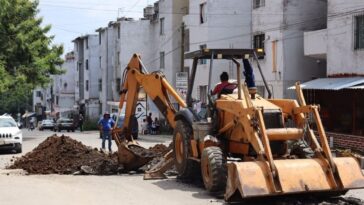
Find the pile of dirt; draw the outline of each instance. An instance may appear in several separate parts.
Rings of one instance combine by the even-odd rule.
[[[154,146],[149,148],[148,150],[149,150],[156,154],[160,156],[162,156],[168,152],[170,149],[171,151],[171,143],[168,147],[162,144],[158,144]]]
[[[10,169],[23,169],[32,174],[83,174],[106,175],[115,174],[121,171],[122,167],[119,166],[116,155],[108,155],[95,149],[86,146],[80,142],[63,135],[60,137],[54,135],[49,137],[35,148],[34,150],[15,160],[14,164],[8,167]]]

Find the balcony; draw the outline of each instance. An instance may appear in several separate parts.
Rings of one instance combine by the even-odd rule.
[[[305,56],[306,56],[318,59],[326,59],[327,51],[327,29],[323,29],[321,30],[306,32],[304,32],[304,52]]]

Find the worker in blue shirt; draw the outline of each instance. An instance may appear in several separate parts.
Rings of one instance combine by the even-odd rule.
[[[106,138],[108,140],[108,144],[109,152],[112,152],[111,145],[112,147],[112,131],[113,127],[115,124],[114,120],[111,117],[110,119],[110,114],[107,112],[105,112],[102,119],[99,120],[98,124],[100,129],[102,133],[102,148],[104,151],[105,147],[105,142]]]

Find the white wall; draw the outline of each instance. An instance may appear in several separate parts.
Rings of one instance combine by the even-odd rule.
[[[327,59],[328,57],[327,74],[328,76],[346,74],[355,74],[364,75],[364,50],[354,50],[354,16],[360,13],[352,13],[356,10],[364,9],[364,1],[360,0],[330,0],[328,8],[329,12],[328,15],[333,17],[329,17],[327,25],[328,29],[328,50]]]
[[[307,1],[293,0],[289,1],[277,0],[275,1],[265,1],[265,6],[253,10],[253,34],[261,32],[265,33],[265,51],[266,55],[264,59],[259,61],[262,67],[263,72],[273,92],[275,98],[280,98],[289,96],[286,89],[297,81],[307,81],[314,77],[321,77],[325,75],[325,64],[317,64],[315,59],[311,59],[304,56],[304,43],[303,32],[323,28],[325,27],[325,13],[326,3],[318,0],[307,0]],[[273,42],[276,42],[276,64],[277,70],[273,71]],[[263,85],[262,79],[256,70],[255,72],[258,87]]]
[[[211,1],[201,0],[189,0],[189,14],[183,17],[187,29],[189,29],[190,47],[189,52],[199,50],[201,45],[206,44],[207,48],[251,48],[251,39],[250,35],[251,31],[251,7],[252,5],[250,0],[232,0],[228,1],[218,0]],[[214,68],[212,76],[212,85],[218,83],[221,72],[226,71],[230,74],[230,78],[236,78],[236,71],[231,62],[214,60]],[[199,86],[208,85],[209,61],[207,61],[207,64],[199,65],[196,75],[193,92],[193,97],[198,98],[199,93],[197,93]],[[201,24],[200,21],[200,4],[206,3],[207,19],[205,23]],[[185,60],[185,66],[192,67],[192,60]]]

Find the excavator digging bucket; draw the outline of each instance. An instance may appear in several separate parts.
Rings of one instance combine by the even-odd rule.
[[[314,192],[317,193],[343,193],[350,189],[364,188],[364,177],[357,161],[353,158],[333,158],[337,168],[336,180],[330,173],[326,162],[320,159],[306,159],[284,160],[275,160],[274,163],[278,173],[278,177],[275,183],[271,180],[267,162],[234,162],[228,163],[228,176],[225,197],[225,201],[233,201],[246,198],[283,195],[288,194],[302,194]],[[278,183],[280,186],[276,189]]]
[[[118,146],[118,159],[119,163],[123,165],[126,170],[136,170],[141,167],[143,166],[153,159],[155,156],[149,152],[143,147],[134,143],[128,144],[123,143]]]

